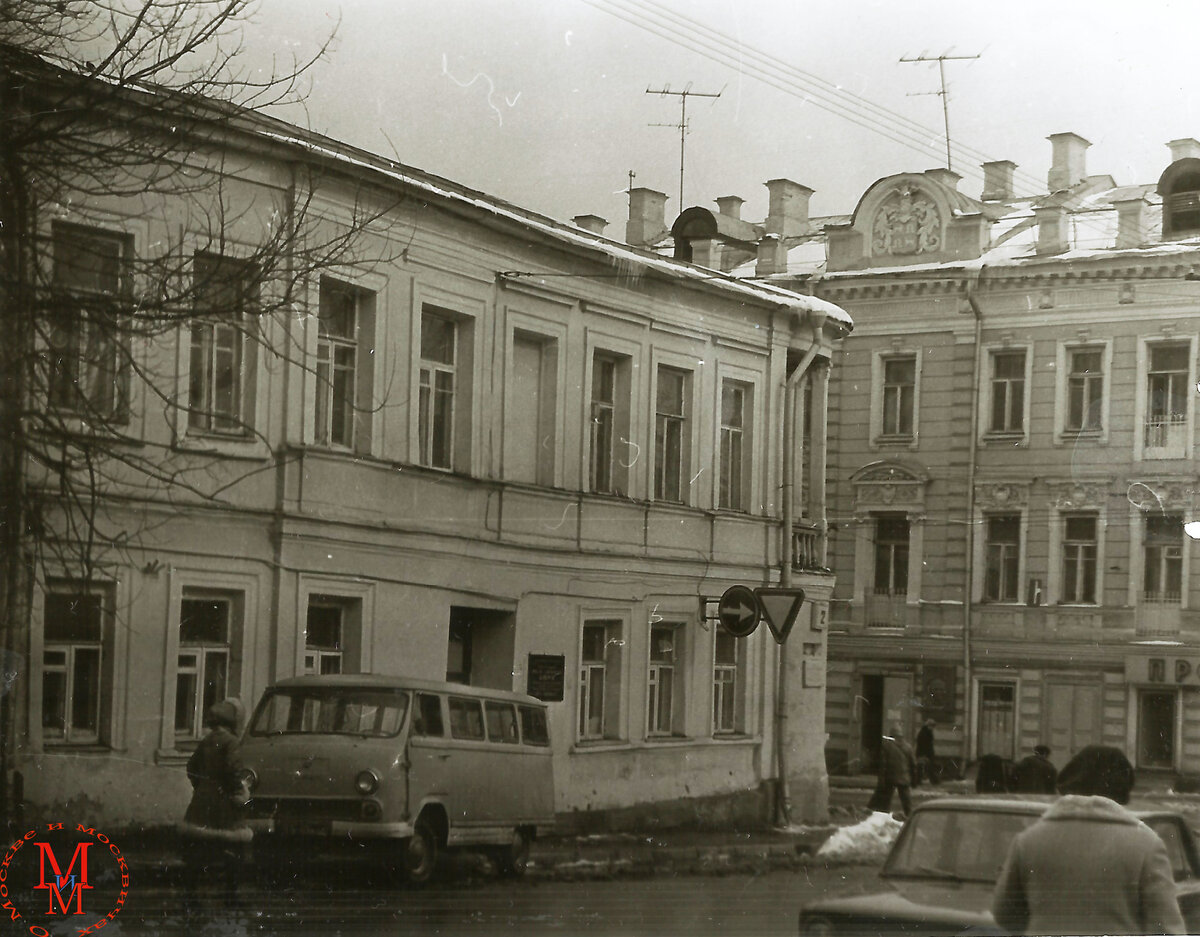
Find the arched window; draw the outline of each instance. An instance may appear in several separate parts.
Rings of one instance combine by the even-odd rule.
[[[1190,158],[1175,163],[1165,172],[1159,186],[1159,191],[1163,198],[1163,235],[1169,237],[1195,232],[1200,234],[1200,160]]]

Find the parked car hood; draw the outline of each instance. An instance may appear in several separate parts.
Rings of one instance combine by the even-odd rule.
[[[1002,934],[991,915],[990,908],[994,886],[989,883],[896,879],[884,882],[884,890],[870,894],[822,900],[804,905],[804,916],[826,915],[845,919],[850,918],[863,921],[878,920],[899,924],[919,922],[929,926],[944,927],[955,933],[966,930],[973,934]],[[907,932],[915,932],[910,926],[903,929]]]

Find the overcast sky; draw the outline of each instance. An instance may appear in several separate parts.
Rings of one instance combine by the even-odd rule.
[[[1118,184],[1156,181],[1168,162],[1167,141],[1200,134],[1200,99],[1194,78],[1200,22],[1199,0],[1010,0],[1000,3],[958,0],[507,0],[262,0],[246,36],[254,57],[311,49],[336,25],[332,54],[314,71],[307,115],[290,114],[313,129],[563,220],[589,212],[609,219],[608,235],[623,237],[628,179],[668,194],[668,223],[679,211],[679,130],[680,109],[680,98],[646,94],[647,88],[722,93],[718,99],[689,97],[684,208],[730,194],[745,198],[743,217],[757,221],[766,215],[766,180],[784,176],[813,188],[813,214],[849,213],[869,184],[884,175],[946,165],[942,105],[937,64],[901,64],[900,58],[952,54],[980,58],[946,62],[953,169],[963,174],[962,191],[979,196],[983,160],[1014,160],[1018,191],[1045,190],[1051,133],[1072,131],[1091,141],[1087,172],[1112,175]]]

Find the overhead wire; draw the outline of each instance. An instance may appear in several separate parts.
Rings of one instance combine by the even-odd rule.
[[[588,4],[652,34],[754,78],[791,96],[795,96],[854,124],[902,145],[930,155],[942,152],[942,133],[810,73],[714,28],[648,0],[583,0]],[[984,162],[995,162],[987,154],[951,138],[951,151]],[[1041,179],[1014,170],[1014,179],[1040,189]],[[1086,218],[1077,221],[1108,235],[1111,231]],[[1156,230],[1147,223],[1138,228],[1144,238]],[[1039,196],[1023,196],[1020,201],[1031,200]]]

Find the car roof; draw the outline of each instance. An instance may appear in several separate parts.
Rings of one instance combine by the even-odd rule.
[[[1043,813],[1058,800],[1058,795],[1042,794],[1007,794],[1003,795],[969,795],[953,797],[942,797],[915,805],[914,813],[925,811],[968,809],[981,812],[1024,813],[1035,816]],[[1127,810],[1140,819],[1165,816],[1181,816],[1177,810],[1151,805],[1138,805],[1135,801],[1134,805],[1125,805]]]
[[[403,676],[379,674],[328,674],[324,675],[310,675],[281,679],[272,684],[270,689],[319,688],[339,687],[356,688],[393,688],[444,693],[460,696],[503,700],[526,704],[545,706],[544,702],[531,696],[507,690],[479,687],[441,681],[425,680]]]

